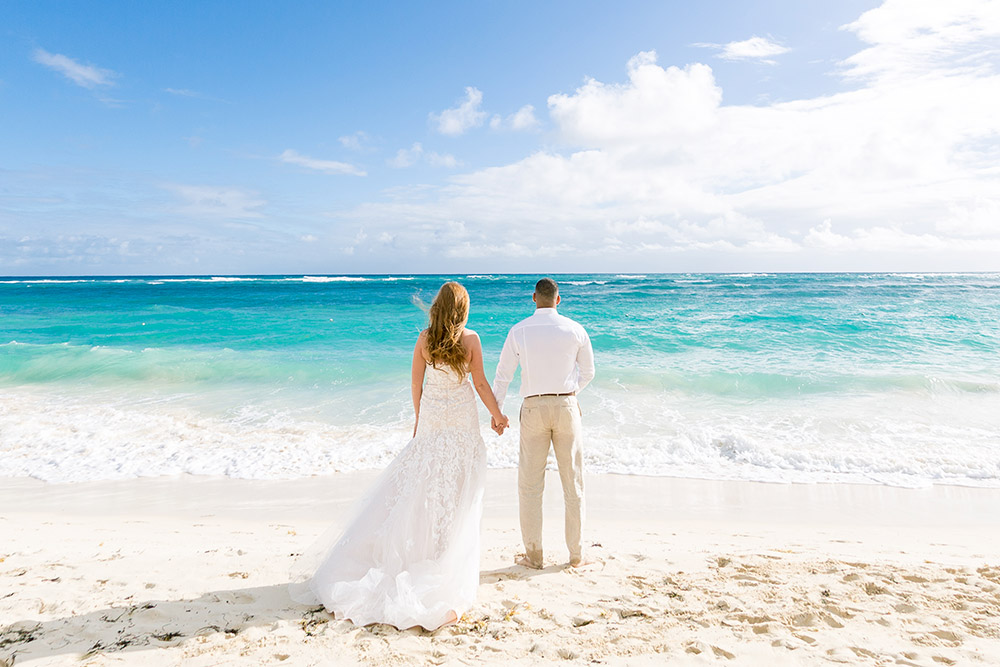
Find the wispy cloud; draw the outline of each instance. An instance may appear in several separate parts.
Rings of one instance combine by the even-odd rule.
[[[63,75],[74,83],[82,87],[90,89],[113,86],[115,78],[119,76],[116,72],[91,65],[81,63],[65,55],[51,53],[38,47],[33,54],[33,60]]]
[[[499,115],[494,115],[490,121],[490,128],[496,130],[507,129],[517,131],[524,131],[534,129],[539,126],[539,122],[534,113],[534,106],[529,104],[522,107],[517,111],[504,118]]]
[[[442,154],[434,152],[430,152],[425,155],[427,161],[431,166],[453,168],[461,165],[461,163],[454,155],[448,154]]]
[[[372,150],[371,143],[371,137],[365,132],[360,130],[351,134],[340,136],[338,139],[342,146],[350,150],[361,152]]]
[[[421,143],[416,142],[409,148],[399,149],[394,157],[386,161],[388,165],[395,168],[406,168],[415,165],[424,151]]]
[[[237,187],[225,187],[198,185],[165,184],[163,188],[175,194],[181,201],[178,212],[198,218],[225,219],[243,219],[259,218],[263,215],[257,210],[266,205],[266,200],[262,199],[257,192]]]
[[[789,52],[789,48],[770,39],[764,37],[754,36],[748,39],[740,41],[733,41],[725,44],[697,43],[693,46],[716,49],[720,58],[732,61],[753,60],[771,64],[776,64],[772,57]]]
[[[386,161],[388,165],[395,168],[406,168],[414,165],[422,160],[432,166],[455,168],[461,164],[456,157],[450,154],[442,154],[435,152],[429,152],[424,150],[423,145],[419,142],[415,142],[408,148],[400,149],[393,158]]]
[[[313,158],[299,153],[291,149],[286,149],[278,158],[283,162],[296,165],[330,174],[341,174],[361,176],[365,176],[366,172],[352,164],[336,161]]]
[[[865,12],[855,21],[841,28],[854,33],[869,46],[843,61],[845,75],[852,78],[881,78],[919,75],[939,66],[959,63],[966,68],[981,67],[994,68],[1000,46],[1000,11],[995,0],[955,0],[947,2],[909,2],[905,0],[888,0],[880,6]]]
[[[163,90],[172,95],[206,100],[207,101],[220,102],[228,104],[229,102],[226,100],[202,93],[194,90],[173,88],[168,87]]]
[[[466,87],[466,99],[458,106],[436,113],[430,113],[429,119],[433,126],[442,134],[454,136],[460,135],[471,129],[482,125],[487,115],[480,107],[483,97],[482,92],[474,87]]]

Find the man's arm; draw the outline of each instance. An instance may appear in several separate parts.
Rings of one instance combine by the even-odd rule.
[[[581,328],[583,335],[583,341],[578,351],[576,360],[579,371],[577,394],[587,385],[591,382],[595,375],[595,367],[592,347],[589,335]]]
[[[513,378],[515,372],[518,365],[518,356],[515,348],[513,336],[513,330],[508,335],[503,346],[497,368],[495,377],[492,388],[494,396],[500,409],[502,410],[508,387]]]

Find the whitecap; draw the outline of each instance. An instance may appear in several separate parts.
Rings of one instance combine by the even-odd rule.
[[[91,280],[75,279],[26,279],[20,280],[0,281],[0,283],[7,284],[62,284],[88,282],[96,282]]]
[[[369,278],[354,276],[304,276],[300,280],[307,283],[349,282],[360,282],[369,280]]]

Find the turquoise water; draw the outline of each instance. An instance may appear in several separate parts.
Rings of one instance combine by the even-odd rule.
[[[583,324],[591,334],[599,370],[593,386],[581,396],[587,427],[587,464],[592,471],[787,481],[854,481],[910,485],[933,483],[1000,485],[1000,274],[686,274],[557,276],[564,299],[559,311]],[[469,326],[481,334],[490,378],[508,327],[531,312],[534,276],[295,276],[0,279],[0,475],[29,475],[52,481],[188,473],[257,477],[291,477],[382,465],[405,444],[411,418],[407,377],[413,342],[427,320],[423,308],[446,278],[462,281],[473,299]],[[510,466],[516,459],[516,429],[500,439],[489,437],[491,465]]]

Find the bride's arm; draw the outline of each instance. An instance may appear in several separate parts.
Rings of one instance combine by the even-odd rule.
[[[478,334],[471,333],[466,339],[466,343],[471,353],[469,365],[474,387],[483,403],[487,408],[496,424],[503,424],[505,428],[509,422],[507,417],[503,415],[500,409],[484,372],[481,342]]]
[[[425,335],[422,331],[415,345],[411,368],[411,394],[413,402],[415,416],[414,433],[415,438],[419,417],[420,402],[422,394],[422,387],[426,370],[426,363],[423,354],[424,339]]]

